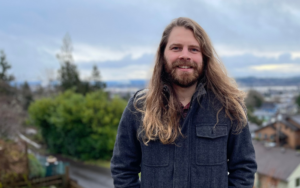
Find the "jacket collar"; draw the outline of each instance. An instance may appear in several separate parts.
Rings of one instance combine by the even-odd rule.
[[[196,98],[200,99],[201,96],[206,94],[206,90],[205,87],[207,83],[207,79],[205,75],[198,81],[197,85],[196,90],[192,98],[192,101]]]

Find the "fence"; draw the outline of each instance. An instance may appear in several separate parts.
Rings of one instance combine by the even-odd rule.
[[[0,182],[0,188],[41,188],[47,186],[54,186],[64,188],[84,188],[77,184],[77,182],[69,178],[69,167],[65,167],[65,174],[63,175],[57,175],[48,177],[27,179],[25,178],[21,181],[15,181],[17,182],[12,181]]]
[[[64,180],[63,176],[59,175],[58,176],[54,176],[42,178],[36,178],[28,180],[19,181],[13,182],[11,181],[7,182],[3,182],[2,185],[3,188],[18,188],[22,187],[35,188],[49,186],[54,185],[63,187],[64,185]]]
[[[64,162],[60,161],[57,161],[56,165],[55,166],[55,170],[51,173],[54,173],[51,175],[61,175],[65,174],[65,170],[68,165],[69,167],[69,163]],[[46,165],[47,163],[47,157],[31,151],[30,149],[29,152],[30,153],[34,154],[34,155],[41,165],[46,169],[50,166]]]

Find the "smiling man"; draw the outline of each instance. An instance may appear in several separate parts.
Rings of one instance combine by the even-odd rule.
[[[248,126],[244,102],[244,93],[238,89],[234,80],[228,77],[225,68],[218,58],[207,34],[195,21],[187,18],[178,18],[169,24],[163,33],[161,41],[157,52],[155,66],[148,90],[139,91],[130,99],[121,119],[119,126],[111,164],[112,177],[116,188],[134,187],[153,188],[223,188],[227,187],[252,188],[256,169],[255,155]],[[137,174],[141,171],[141,181]]]

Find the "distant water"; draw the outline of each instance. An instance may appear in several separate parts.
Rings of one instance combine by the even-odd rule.
[[[239,87],[239,89],[244,91],[255,90],[261,92],[266,92],[271,90],[274,91],[300,91],[300,86],[250,86],[252,87],[248,86],[247,87],[243,86],[245,87]]]

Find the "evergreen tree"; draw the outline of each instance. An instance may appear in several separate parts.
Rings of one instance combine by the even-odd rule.
[[[0,76],[0,80],[5,82],[9,82],[14,80],[14,76],[10,75],[7,75],[7,71],[11,68],[11,64],[10,66],[8,62],[7,62],[5,53],[2,51],[0,51],[0,65],[1,69]]]
[[[296,99],[296,105],[297,103],[300,108],[300,94]]]
[[[30,104],[33,100],[33,96],[31,91],[30,86],[29,86],[27,81],[25,81],[23,85],[21,87],[22,103],[22,107],[23,105],[24,110],[27,110]]]
[[[0,70],[1,68],[0,77],[0,94],[11,94],[12,92],[12,87],[8,83],[14,80],[14,76],[12,75],[8,75],[7,71],[11,68],[11,65],[7,62],[5,53],[2,51],[0,51]]]
[[[63,91],[74,88],[78,92],[81,83],[80,80],[76,65],[74,64],[72,54],[72,50],[73,50],[70,36],[68,34],[64,37],[63,42],[63,44],[61,50],[61,51],[57,56],[61,64],[61,68],[58,72],[60,84],[60,89]]]
[[[105,83],[101,81],[101,77],[100,72],[95,64],[93,67],[92,73],[91,80],[93,84],[92,86],[93,90],[103,89],[107,86],[106,85]]]

